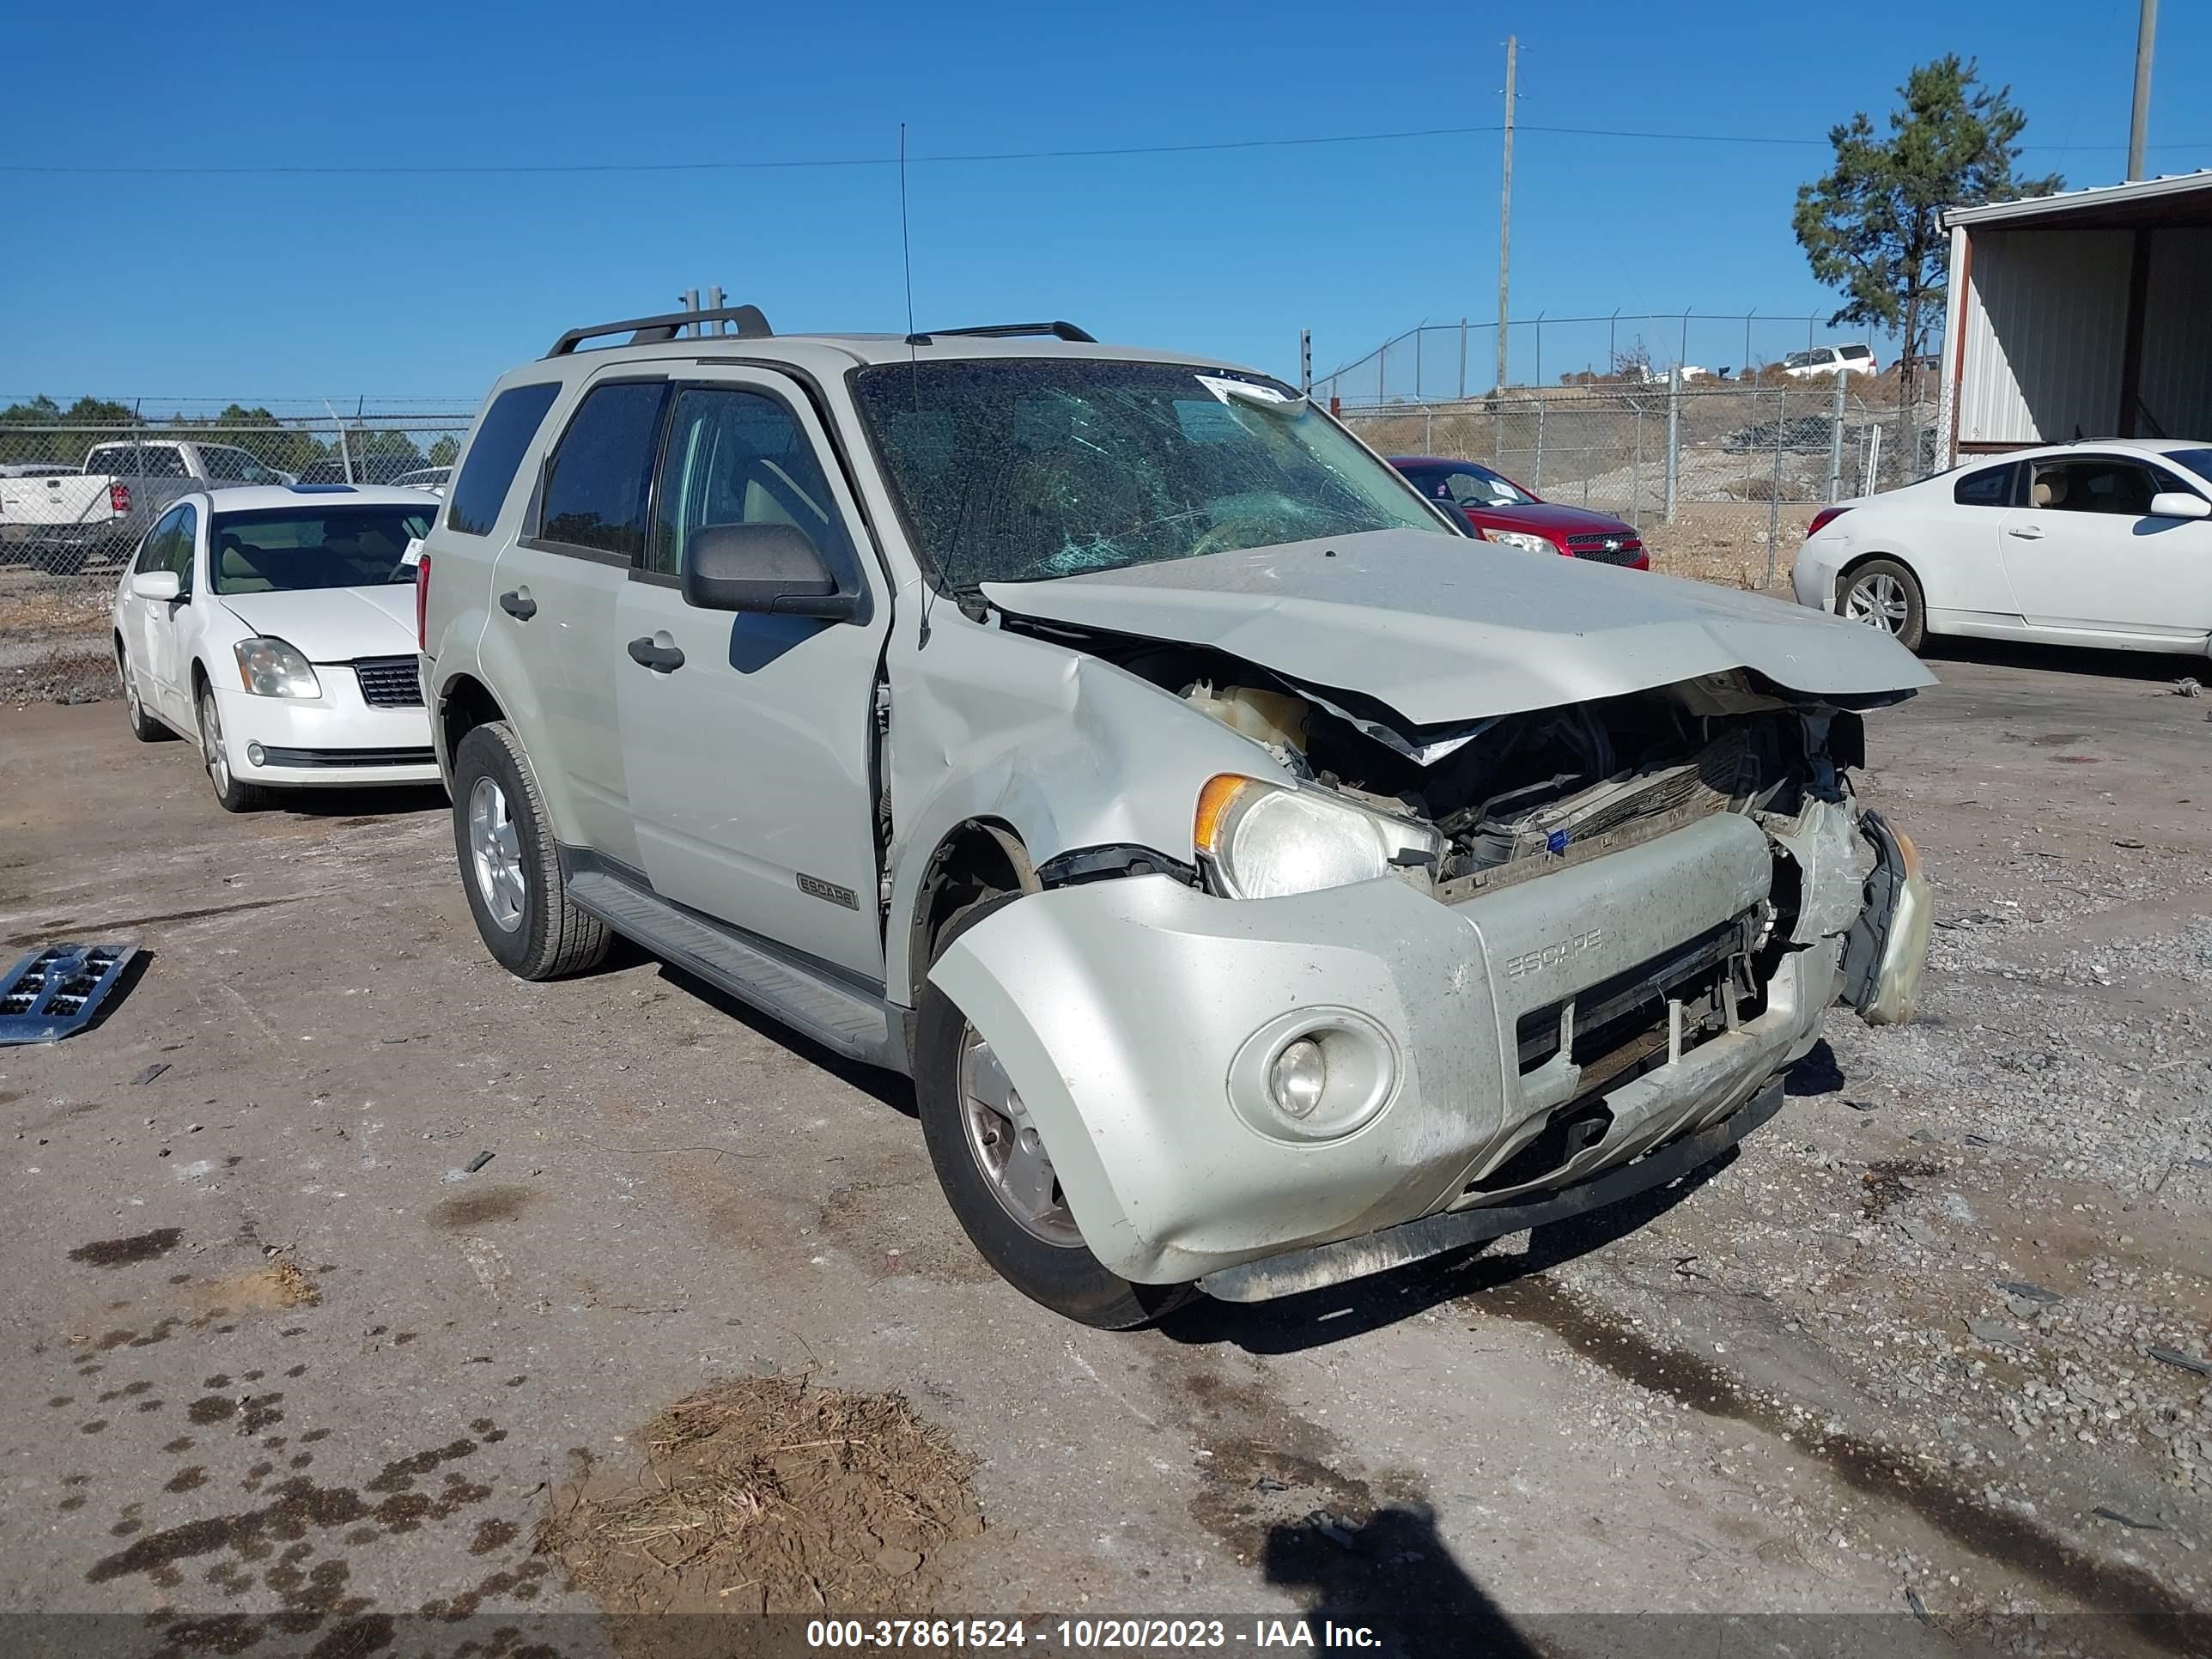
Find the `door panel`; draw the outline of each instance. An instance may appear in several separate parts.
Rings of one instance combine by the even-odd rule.
[[[489,629],[522,634],[537,706],[521,731],[526,747],[540,766],[557,768],[566,782],[573,823],[560,828],[590,849],[628,866],[639,861],[617,698],[617,666],[624,665],[617,608],[633,562],[644,548],[653,463],[669,389],[666,380],[614,377],[587,389],[544,465],[536,510],[537,534],[503,548],[495,566]]]
[[[530,611],[526,620],[501,606],[490,610],[486,630],[527,635],[510,647],[526,656],[536,706],[534,714],[516,713],[525,748],[539,768],[557,768],[566,780],[574,823],[559,826],[559,832],[611,859],[635,865],[636,854],[616,703],[616,666],[622,647],[616,607],[628,574],[625,565],[517,542],[502,548],[493,570],[495,593],[519,595],[516,609]]]
[[[188,504],[177,507],[165,521],[171,526],[163,547],[163,568],[177,574],[181,595],[177,602],[148,605],[149,668],[155,684],[155,705],[187,730],[194,730],[188,640],[196,641],[198,630],[192,627],[198,605],[206,602],[197,588],[198,517],[197,511]],[[213,665],[210,672],[220,672],[220,665]]]
[[[2100,633],[2118,640],[2182,641],[2212,633],[2212,523],[2151,519],[2142,511],[2163,482],[2150,468],[2129,459],[2079,455],[2033,463],[2029,505],[2004,515],[2002,556],[2023,614],[2031,626]]]
[[[864,591],[850,526],[858,522],[812,412],[797,387],[764,373],[731,371],[684,386],[675,399],[657,497],[652,548],[618,599],[618,702],[640,861],[660,895],[877,982],[883,974],[873,764],[875,681],[889,615],[866,602],[855,623],[702,611],[687,605],[677,584],[688,538],[709,524],[793,523],[815,540],[844,591]]]
[[[125,637],[131,670],[142,703],[159,714],[169,713],[166,690],[155,667],[159,653],[155,619],[160,617],[166,630],[168,605],[143,599],[130,592],[126,584],[123,599]],[[149,529],[131,567],[133,575],[171,569],[173,550],[171,536],[176,523],[175,509]]]

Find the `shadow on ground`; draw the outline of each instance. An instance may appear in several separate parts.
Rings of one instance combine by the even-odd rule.
[[[1496,1603],[1459,1565],[1439,1535],[1431,1512],[1395,1507],[1381,1510],[1358,1526],[1332,1521],[1274,1527],[1266,1540],[1261,1561],[1267,1583],[1310,1592],[1307,1618],[1316,1651],[1344,1645],[1322,1626],[1364,1628],[1376,1640],[1373,1647],[1353,1640],[1360,1650],[1382,1655],[1480,1654],[1490,1659],[1539,1659],[1538,1650],[1528,1644]]]

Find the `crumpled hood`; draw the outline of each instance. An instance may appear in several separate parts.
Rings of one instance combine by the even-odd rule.
[[[1802,695],[1850,697],[1912,690],[1936,679],[1893,638],[1874,629],[1765,597],[1417,531],[1385,531],[1028,582],[984,584],[985,597],[1012,615],[1218,648],[1312,686],[1364,692],[1419,726],[1576,703],[1747,667]]]
[[[222,595],[221,600],[253,634],[283,639],[315,663],[343,662],[366,656],[414,655],[417,647],[414,618],[415,590],[411,584],[394,583],[371,586]]]

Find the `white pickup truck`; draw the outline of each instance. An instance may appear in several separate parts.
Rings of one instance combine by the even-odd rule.
[[[0,477],[0,559],[31,562],[56,574],[71,574],[100,560],[122,558],[172,500],[191,490],[234,484],[275,484],[292,482],[240,447],[187,440],[133,439],[94,445],[80,471],[21,470],[26,476]]]

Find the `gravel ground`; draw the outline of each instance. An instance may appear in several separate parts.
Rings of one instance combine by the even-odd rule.
[[[167,1651],[506,1650],[527,1618],[564,1654],[632,1647],[530,1542],[555,1495],[590,1468],[641,1470],[643,1425],[717,1379],[775,1375],[903,1396],[964,1460],[984,1530],[927,1565],[937,1613],[1334,1614],[1376,1622],[1395,1651],[1645,1652],[1597,1615],[1673,1615],[1684,1651],[1713,1652],[1723,1615],[1856,1620],[1869,1651],[2189,1651],[2205,1637],[2160,1621],[2212,1603],[2212,1052],[2200,1006],[2212,973],[2212,827],[2197,799],[2212,728],[2157,661],[1986,651],[1938,661],[1944,685],[1871,721],[1867,795],[1916,838],[1932,867],[1942,917],[1921,1024],[1877,1032],[1837,1016],[1776,1120],[1728,1164],[1617,1212],[1451,1263],[1253,1310],[1202,1304],[1158,1331],[1112,1338],[1054,1322],[981,1270],[937,1198],[902,1085],[835,1061],[636,956],[581,981],[525,987],[492,968],[471,933],[435,793],[326,799],[240,820],[216,810],[185,744],[133,744],[114,705],[0,708],[8,792],[0,800],[0,930],[9,948],[57,937],[136,938],[155,951],[144,976],[98,1028],[51,1048],[0,1050],[7,1302],[0,1310],[0,1613],[109,1613]]]

